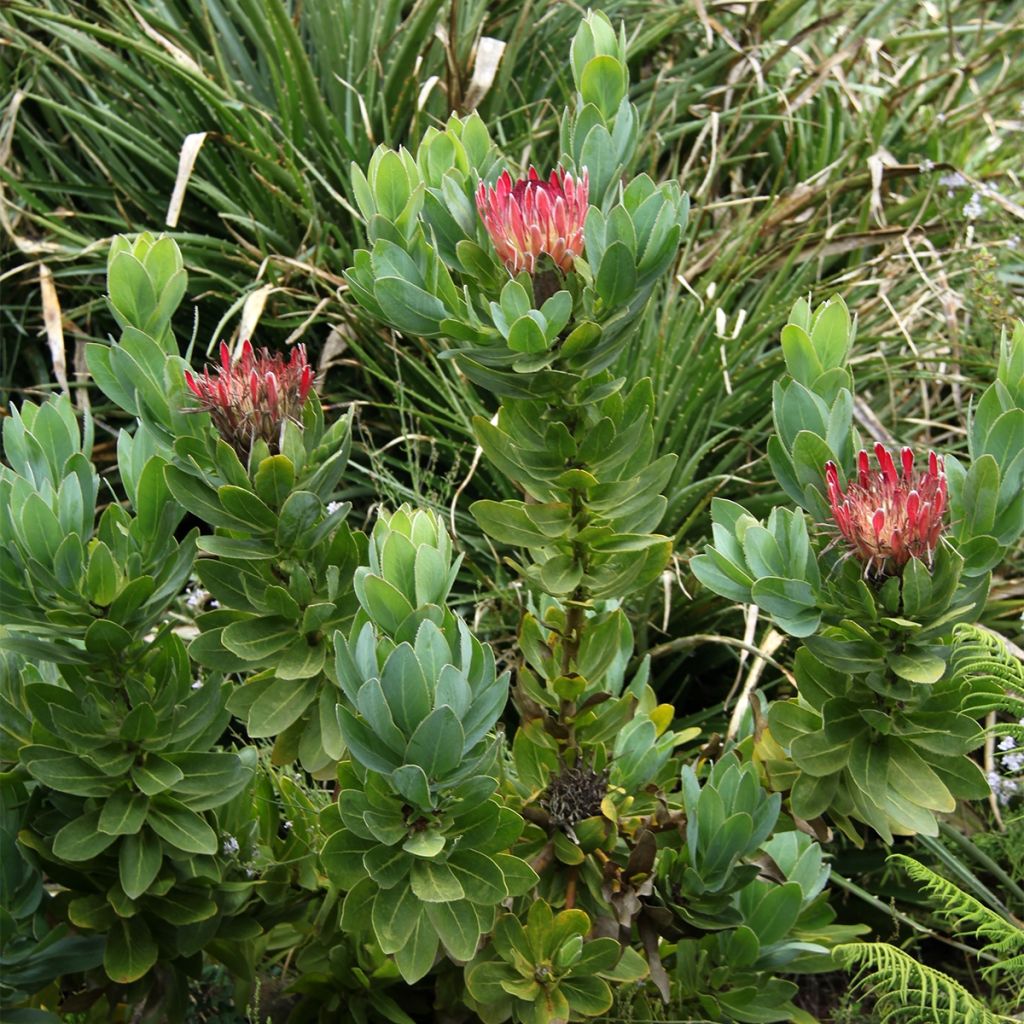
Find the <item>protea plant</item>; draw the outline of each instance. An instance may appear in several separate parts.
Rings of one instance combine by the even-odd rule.
[[[826,466],[826,484],[833,520],[855,556],[864,563],[867,574],[878,578],[898,574],[912,556],[930,564],[944,526],[943,514],[947,506],[947,485],[942,459],[929,451],[927,468],[914,474],[914,452],[908,447],[901,449],[899,470],[891,453],[880,443],[873,448],[879,468],[871,469],[868,452],[859,451],[857,478],[849,482],[845,491],[841,487],[836,463],[829,461]]]
[[[584,246],[583,228],[587,213],[589,181],[586,168],[576,179],[562,168],[553,171],[547,180],[540,177],[532,166],[526,179],[514,180],[506,169],[492,188],[481,182],[476,195],[477,208],[500,259],[513,276],[524,270],[532,275],[537,272],[540,257],[546,255],[562,273],[572,271],[574,259],[582,254]]]
[[[201,404],[194,411],[208,411],[220,434],[243,456],[247,455],[255,438],[263,439],[272,451],[276,451],[283,423],[288,419],[298,420],[314,379],[313,369],[308,363],[304,345],[293,347],[289,360],[263,349],[257,354],[249,340],[244,340],[239,358],[233,362],[228,346],[222,342],[220,346],[220,364],[212,375],[208,366],[199,376],[185,370],[186,384]]]
[[[494,655],[445,604],[459,562],[452,560],[452,542],[437,514],[404,506],[392,514],[381,514],[372,534],[368,565],[356,571],[356,590],[363,610],[348,638],[337,633],[335,673],[344,702],[337,705],[337,719],[350,759],[340,765],[338,801],[322,813],[321,825],[328,838],[322,856],[327,875],[347,893],[342,916],[346,930],[373,935],[409,983],[431,970],[439,943],[457,960],[470,960],[476,952],[482,935],[491,930],[499,902],[522,894],[538,881],[534,871],[508,851],[523,829],[521,817],[496,799],[498,742],[488,739],[508,699],[508,673],[497,674]]]

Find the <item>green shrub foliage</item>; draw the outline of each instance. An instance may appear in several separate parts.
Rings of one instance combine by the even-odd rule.
[[[1020,711],[1020,669],[999,640],[975,628],[996,566],[1024,529],[1024,326],[1003,341],[997,378],[972,407],[966,459],[876,449],[874,469],[853,428],[852,320],[842,299],[796,304],[780,338],[787,374],[775,387],[768,460],[789,503],[760,520],[735,502],[713,501],[711,543],[690,564],[699,583],[732,602],[759,607],[797,641],[792,698],[752,704],[752,726],[722,741],[657,699],[633,614],[670,565],[674,541],[660,533],[675,456],[656,454],[654,386],[615,375],[649,298],[675,261],[689,209],[677,183],[632,176],[639,114],[630,101],[625,35],[602,13],[587,13],[570,48],[575,96],[561,121],[557,169],[515,169],[476,113],[427,129],[415,151],[380,146],[350,177],[369,243],[353,255],[347,291],[369,317],[433,344],[495,411],[472,422],[481,456],[520,498],[474,501],[470,513],[517,580],[523,608],[515,635],[486,641],[451,596],[469,574],[442,517],[412,504],[376,508],[368,534],[350,525],[352,414],[326,418],[301,346],[285,357],[223,345],[220,367],[195,377],[172,325],[188,285],[180,250],[170,237],[116,238],[109,248],[108,301],[121,335],[86,352],[95,386],[134,422],[117,437],[118,489],[102,479],[91,458],[94,424],[64,396],[13,406],[2,427],[6,463],[0,470],[0,698],[1,1006],[17,1020],[56,1020],[55,1011],[181,1022],[206,960],[220,963],[257,1016],[263,987],[273,981],[291,1021],[410,1021],[425,992],[444,1019],[551,1024],[629,1013],[742,1023],[809,1020],[795,1002],[800,976],[860,962],[881,970],[875,991],[884,1009],[903,991],[933,992],[935,976],[907,969],[895,948],[854,943],[866,927],[839,923],[829,900],[825,817],[850,837],[937,834],[940,817],[990,792],[975,759],[984,714]],[[971,903],[972,919],[1015,969],[1019,951],[999,916]]]
[[[166,617],[193,569],[197,529],[178,542],[173,533],[183,514],[165,482],[166,463],[158,454],[141,461],[133,438],[125,436],[119,446],[120,470],[130,493],[129,508],[111,501],[97,518],[98,478],[88,458],[90,429],[83,438],[68,399],[56,398],[39,407],[29,402],[5,421],[5,449],[9,463],[0,476],[5,599],[4,648],[23,658],[6,701],[7,748],[16,756],[13,797],[26,791],[25,823],[18,840],[72,896],[63,909],[70,926],[107,935],[102,965],[109,980],[126,986],[147,974],[161,957],[168,963],[194,955],[222,929],[243,920],[254,889],[231,854],[224,825],[251,782],[257,754],[252,748],[218,749],[229,718],[226,703],[230,687],[220,676],[195,678],[184,644]]]
[[[763,524],[733,502],[713,501],[713,543],[690,564],[702,583],[724,596],[763,608],[783,631],[803,640],[794,665],[799,697],[772,705],[760,752],[773,785],[790,792],[791,811],[807,821],[825,814],[855,840],[859,821],[889,841],[894,834],[937,834],[937,814],[953,811],[957,800],[986,798],[990,787],[976,763],[967,755],[983,742],[978,720],[979,681],[952,665],[954,629],[978,619],[988,594],[991,570],[1024,530],[1024,325],[1003,341],[997,379],[980,397],[968,431],[971,461],[967,467],[947,455],[949,525],[932,548],[915,550],[900,565],[890,541],[870,522],[884,565],[850,552],[833,519],[825,465],[854,480],[857,442],[852,424],[851,376],[845,365],[852,333],[852,322],[842,301],[835,298],[812,312],[798,303],[781,335],[789,378],[775,387],[774,433],[767,450],[779,482],[798,509],[775,508]],[[862,497],[852,514],[870,517],[893,514],[876,493]],[[910,491],[917,480],[892,468],[892,488]]]

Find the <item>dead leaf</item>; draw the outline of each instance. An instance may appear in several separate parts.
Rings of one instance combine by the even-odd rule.
[[[133,6],[131,12],[138,22],[145,35],[168,53],[176,63],[197,75],[202,75],[202,70],[196,61],[187,53],[151,26]]]
[[[506,46],[506,42],[492,37],[482,36],[477,44],[472,76],[465,93],[462,105],[463,110],[468,113],[475,109],[487,94],[494,83],[498,68]]]
[[[208,132],[197,132],[186,135],[181,147],[177,174],[165,220],[166,225],[173,228],[177,226],[180,213],[188,183],[191,176],[198,153],[203,144]]]
[[[262,285],[248,295],[243,306],[238,331],[238,340],[244,341],[252,338],[265,307],[268,296],[274,291],[279,290],[269,285]]]
[[[40,264],[39,276],[44,325],[55,377],[65,395],[69,394],[62,314],[51,270],[44,264]]]
[[[327,369],[342,357],[348,348],[351,330],[346,324],[339,324],[332,327],[325,342],[320,358],[318,368],[318,375],[322,375]]]
[[[637,921],[639,933],[646,951],[651,980],[661,995],[663,1002],[667,1005],[670,1000],[670,980],[660,958],[659,949],[659,937],[652,923],[649,919],[647,913],[641,913]]]

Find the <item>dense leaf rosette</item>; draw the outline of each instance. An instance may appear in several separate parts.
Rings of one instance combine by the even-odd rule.
[[[405,507],[379,517],[369,545],[369,565],[356,570],[355,587],[362,609],[348,638],[337,633],[335,673],[344,701],[336,706],[337,722],[351,760],[340,767],[340,798],[320,816],[327,839],[321,858],[329,878],[347,892],[342,919],[346,930],[372,935],[410,983],[430,971],[440,943],[457,960],[469,960],[493,924],[497,903],[524,893],[538,878],[525,862],[508,852],[524,827],[522,817],[493,797],[498,785],[497,744],[490,737],[508,698],[508,674],[497,674],[494,655],[445,604],[461,559],[452,559],[452,543],[438,515]]]

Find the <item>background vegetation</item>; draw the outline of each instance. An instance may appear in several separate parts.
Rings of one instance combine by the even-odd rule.
[[[500,651],[519,616],[507,573],[465,510],[475,497],[511,497],[505,482],[476,459],[469,421],[490,402],[423,343],[369,326],[346,295],[342,272],[365,237],[349,193],[349,162],[365,164],[377,143],[403,144],[455,111],[479,110],[506,151],[546,169],[557,153],[557,116],[572,91],[565,56],[581,10],[569,3],[319,0],[8,0],[0,5],[3,117],[0,123],[1,383],[7,400],[66,386],[99,417],[98,461],[112,465],[118,415],[84,379],[84,345],[114,329],[101,298],[109,239],[118,232],[169,229],[182,247],[192,284],[185,316],[198,304],[192,352],[197,364],[221,341],[248,337],[277,350],[303,340],[318,366],[325,405],[357,408],[357,444],[349,467],[354,499],[367,517],[376,501],[414,500],[450,514],[468,559],[457,593]],[[956,451],[962,444],[969,397],[962,383],[992,376],[1000,329],[1024,311],[1024,107],[1024,5],[1016,3],[790,0],[759,4],[624,0],[598,5],[627,29],[634,100],[645,131],[634,170],[679,179],[694,204],[681,258],[670,283],[655,294],[619,371],[655,380],[658,447],[680,455],[662,530],[676,537],[676,570],[637,607],[640,648],[653,652],[656,687],[686,720],[725,732],[741,684],[785,687],[786,650],[777,635],[702,591],[686,567],[707,530],[710,497],[740,495],[755,512],[773,499],[762,455],[781,326],[796,297],[839,291],[860,315],[854,362],[863,401],[856,414],[866,435]],[[905,875],[885,865],[885,850],[837,848],[836,881],[848,891],[847,919],[871,922],[878,936],[902,943],[983,994],[986,986]],[[941,841],[917,840],[912,852],[988,905],[1021,916],[1024,845],[1018,804],[951,823]],[[986,623],[1019,644],[1024,594],[1024,553],[997,573]]]

